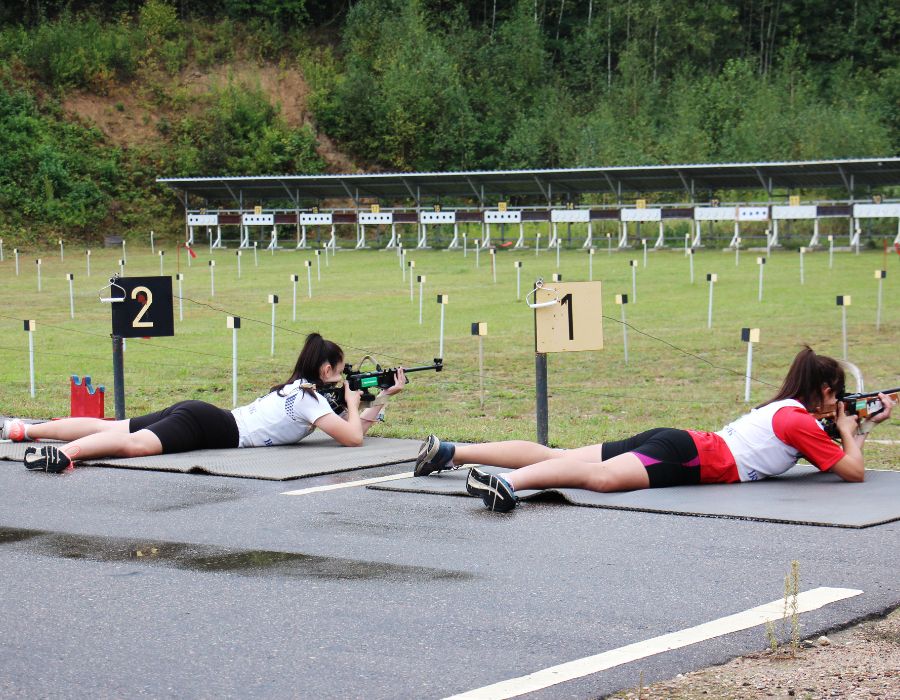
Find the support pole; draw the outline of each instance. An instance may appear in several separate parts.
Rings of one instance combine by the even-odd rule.
[[[297,284],[299,279],[299,275],[293,274],[290,276],[292,284],[292,295],[293,303],[292,308],[293,310],[292,315],[292,319],[295,323],[297,319],[296,315],[297,303]]]
[[[112,334],[113,360],[114,392],[114,407],[116,420],[125,420],[125,415],[124,368],[123,337]]]
[[[423,304],[424,284],[426,280],[426,275],[418,275],[419,291],[419,325],[422,325],[423,321]]]
[[[160,276],[164,276],[164,259],[165,251],[163,250],[162,249],[159,253]]]
[[[74,304],[74,274],[70,273],[67,273],[66,277],[68,281],[70,304],[70,318],[75,319]]]
[[[90,277],[91,275],[91,270],[90,266],[91,258],[91,252],[89,248],[87,251],[86,249],[86,262],[87,276]]]
[[[593,260],[595,253],[595,248],[591,247],[589,250],[589,281],[593,281]]]
[[[183,281],[184,277],[183,273],[176,273],[176,279],[178,283],[179,310],[179,321],[183,321]]]
[[[516,297],[517,301],[521,299],[521,293],[520,295],[521,285],[521,274],[522,262],[517,260],[514,264],[516,271]]]
[[[884,278],[886,278],[887,270],[875,270],[875,277],[878,281],[876,316],[876,331],[880,331],[880,326],[882,306],[882,290]]]
[[[240,317],[232,316],[227,316],[227,327],[233,329],[232,338],[232,404],[235,409],[238,404],[238,331],[240,327]]]
[[[307,270],[308,292],[308,298],[312,298],[311,270],[312,264],[310,260],[305,260],[304,264]]]
[[[42,291],[42,277],[41,273],[42,263],[42,259],[38,258],[36,259],[37,277],[37,291],[40,292]]]
[[[536,406],[537,442],[542,445],[548,446],[548,396],[547,373],[547,355],[544,353],[535,353],[535,360],[536,384]]]
[[[276,307],[278,303],[278,295],[268,295],[268,302],[272,305],[271,318],[271,338],[270,353],[274,358],[275,350],[275,331],[276,311]]]
[[[24,330],[28,333],[29,343],[29,366],[30,388],[30,394],[31,398],[35,398],[36,394],[35,387],[34,351],[33,334],[36,328],[36,321],[32,320],[26,320],[24,323]]]

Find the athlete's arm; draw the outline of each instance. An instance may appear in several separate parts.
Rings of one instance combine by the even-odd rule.
[[[320,429],[334,439],[341,445],[349,447],[358,447],[362,445],[365,432],[359,414],[359,408],[361,392],[357,391],[350,391],[348,383],[344,385],[347,409],[344,419],[332,412],[321,417],[314,422],[315,427]]]

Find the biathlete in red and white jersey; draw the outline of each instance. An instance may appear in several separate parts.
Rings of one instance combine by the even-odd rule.
[[[465,482],[469,493],[481,497],[490,510],[505,512],[517,506],[516,491],[565,487],[607,492],[696,484],[755,481],[787,472],[802,456],[822,471],[831,471],[847,482],[865,480],[862,448],[871,427],[890,418],[893,402],[887,395],[879,394],[885,409],[860,425],[856,415],[847,415],[838,399],[845,391],[844,370],[836,360],[816,353],[807,346],[797,354],[777,395],[717,432],[656,428],[625,439],[560,451],[527,440],[455,445],[431,435],[421,445],[415,469],[416,476],[423,476],[462,464],[479,464],[510,468],[516,470],[497,476],[472,467]],[[815,416],[834,414],[841,444],[833,442]]]

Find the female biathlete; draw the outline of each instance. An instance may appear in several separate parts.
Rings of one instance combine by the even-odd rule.
[[[844,393],[844,372],[837,360],[816,354],[807,345],[796,356],[779,392],[771,399],[716,433],[701,431],[655,428],[626,439],[567,450],[557,450],[535,443],[520,441],[453,445],[430,435],[420,448],[414,474],[422,476],[461,464],[484,464],[517,470],[496,476],[474,467],[468,473],[466,488],[471,495],[480,496],[491,511],[507,512],[517,505],[516,490],[569,487],[608,492],[693,484],[754,481],[786,472],[802,456],[822,471],[831,471],[846,481],[864,481],[863,444],[871,427],[890,418],[893,402],[885,394],[879,394],[885,410],[858,425],[858,416],[846,414],[838,398]],[[834,414],[842,445],[831,441],[816,417]]]
[[[401,391],[406,380],[402,368],[397,371],[394,385],[380,393],[370,407],[360,412],[360,393],[343,386],[347,410],[340,417],[316,390],[340,381],[345,362],[341,347],[316,333],[307,336],[290,378],[250,404],[228,411],[201,401],[181,401],[161,411],[130,419],[113,421],[91,418],[71,418],[31,425],[15,420],[4,421],[2,437],[16,441],[49,439],[67,441],[63,446],[28,447],[24,462],[28,469],[60,473],[77,461],[105,457],[134,457],[182,452],[201,449],[252,447],[293,444],[301,441],[318,428],[346,447],[360,446],[368,429],[382,417],[388,397]]]

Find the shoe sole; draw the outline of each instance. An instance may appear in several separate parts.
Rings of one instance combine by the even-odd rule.
[[[36,448],[28,447],[25,452],[23,463],[26,469],[34,471],[45,471],[49,473],[60,474],[72,465],[72,461],[62,451],[55,447]],[[65,458],[65,463],[62,463],[60,457]]]
[[[493,512],[507,512],[516,507],[517,502],[514,498],[510,505],[510,496],[499,489],[500,479],[495,475],[480,472],[489,478],[487,485],[476,477],[474,473],[475,469],[470,471],[466,481],[466,490],[471,495],[481,497],[487,507]],[[497,508],[498,504],[503,507]]]
[[[414,470],[414,476],[425,476],[438,469],[432,469],[428,471],[423,471],[423,469],[435,456],[440,447],[440,440],[434,435],[429,435],[421,447],[418,454]]]

